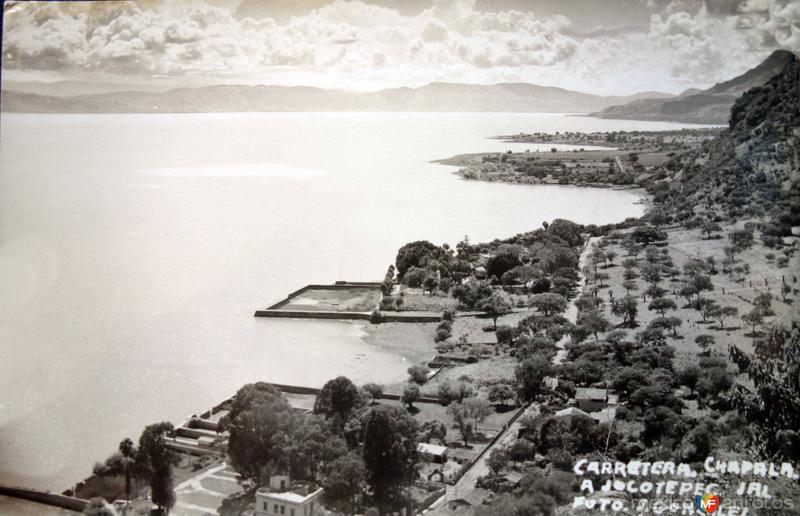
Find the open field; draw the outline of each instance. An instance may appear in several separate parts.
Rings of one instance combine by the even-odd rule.
[[[776,315],[765,318],[764,327],[774,320],[788,320],[799,286],[795,273],[798,269],[797,257],[793,258],[787,267],[781,268],[767,259],[767,255],[780,253],[763,246],[757,237],[753,246],[737,255],[738,262],[749,265],[750,272],[746,277],[725,273],[721,264],[725,258],[724,247],[731,245],[727,238],[707,239],[700,230],[667,229],[668,242],[665,248],[676,268],[682,270],[687,261],[694,259],[706,260],[711,256],[716,264],[710,275],[714,290],[702,292],[702,297],[715,301],[721,306],[735,308],[739,313],[724,320],[724,326],[710,318],[704,321],[700,312],[689,306],[687,300],[679,295],[682,279],[663,277],[660,286],[668,291],[667,297],[676,303],[677,309],[666,314],[680,318],[682,322],[676,333],[666,332],[669,344],[676,349],[676,363],[693,362],[697,353],[702,350],[694,341],[700,335],[712,335],[715,341],[710,348],[726,355],[729,344],[734,344],[745,352],[752,353],[754,338],[762,335],[763,331],[758,327],[754,337],[751,328],[742,321],[741,316],[753,309],[753,300],[760,294],[769,293],[773,296],[772,309]],[[624,297],[622,260],[630,257],[620,245],[613,244],[605,247],[606,251],[613,250],[618,256],[613,266],[601,266],[598,270],[610,275],[602,287],[597,282],[587,285],[585,293],[597,288],[599,297],[605,301],[604,314],[613,324],[619,325],[620,319],[611,314],[611,300]],[[637,281],[638,290],[634,292],[638,303],[637,325],[635,329],[620,327],[631,332],[642,330],[660,314],[647,308],[651,299],[643,300],[642,293],[649,286],[640,277]],[[780,291],[783,280],[794,290],[784,299]],[[743,227],[744,221],[734,226],[723,227],[725,233]],[[647,260],[640,254],[636,260],[640,268]]]

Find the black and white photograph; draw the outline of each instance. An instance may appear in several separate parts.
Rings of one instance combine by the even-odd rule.
[[[800,505],[800,0],[3,0],[0,87],[0,516],[409,516],[798,515]]]

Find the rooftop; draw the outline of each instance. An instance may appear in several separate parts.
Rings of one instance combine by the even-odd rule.
[[[607,398],[607,389],[595,388],[577,388],[575,398],[577,399],[600,400],[605,401]]]
[[[321,493],[323,489],[312,483],[306,482],[293,482],[289,489],[283,490],[277,490],[266,487],[259,488],[256,495],[266,497],[272,500],[301,504]]]
[[[447,451],[448,448],[445,446],[436,445],[428,443],[418,443],[417,449],[420,453],[424,453],[432,455],[444,455]]]

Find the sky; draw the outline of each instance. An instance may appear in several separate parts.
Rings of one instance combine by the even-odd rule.
[[[137,2],[4,2],[3,80],[45,82],[68,80],[148,85],[199,86],[214,84],[275,84],[361,90],[419,86],[432,82],[480,83],[526,82],[606,95],[654,91],[677,93],[691,87],[706,87],[751,69],[778,48],[800,51],[800,0],[282,0],[144,0]]]

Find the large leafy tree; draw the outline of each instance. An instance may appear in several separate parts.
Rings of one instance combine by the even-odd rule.
[[[496,331],[497,325],[497,320],[500,316],[510,312],[512,307],[508,301],[501,295],[497,293],[494,293],[476,302],[475,308],[483,312],[493,320],[493,326]]]
[[[315,480],[320,468],[335,461],[348,452],[347,445],[344,439],[336,434],[330,423],[320,416],[310,415],[299,419],[296,427],[292,433],[289,445],[286,451],[288,456],[289,472],[292,478],[297,479]]]
[[[323,414],[328,418],[337,415],[342,423],[346,422],[352,411],[361,402],[361,395],[357,386],[352,383],[346,376],[340,376],[327,382],[318,395],[314,407],[314,413]]]
[[[417,466],[418,454],[417,449],[418,429],[416,421],[401,407],[388,405],[379,405],[372,408],[366,416],[363,425],[363,458],[366,469],[366,477],[375,503],[381,510],[399,508],[402,504],[402,491],[417,477]]]
[[[565,311],[567,307],[567,299],[561,295],[553,293],[543,293],[532,296],[529,301],[529,305],[534,308],[546,316],[549,316],[559,314]]]
[[[140,437],[137,458],[137,465],[140,471],[149,479],[152,501],[165,515],[173,507],[176,501],[172,471],[172,466],[177,460],[177,456],[166,448],[164,435],[174,429],[172,423],[162,422],[147,426]]]
[[[515,370],[515,375],[517,383],[519,400],[527,401],[533,401],[541,391],[544,378],[552,373],[552,365],[548,357],[540,352],[522,362]]]
[[[402,279],[407,271],[413,267],[419,267],[424,268],[428,261],[432,259],[437,260],[441,266],[442,261],[449,257],[449,253],[445,250],[428,241],[423,240],[409,243],[401,247],[398,252],[395,262],[399,278]]]
[[[231,463],[243,479],[258,482],[268,466],[285,470],[288,466],[287,451],[290,445],[292,432],[297,425],[296,416],[277,388],[267,383],[259,382],[245,385],[237,392],[231,405],[231,410],[222,421],[223,427],[230,431],[228,453]]]
[[[342,456],[324,467],[321,481],[321,485],[324,489],[323,494],[323,503],[330,509],[355,516],[358,509],[360,500],[366,486],[366,470],[363,459],[355,452]]]

